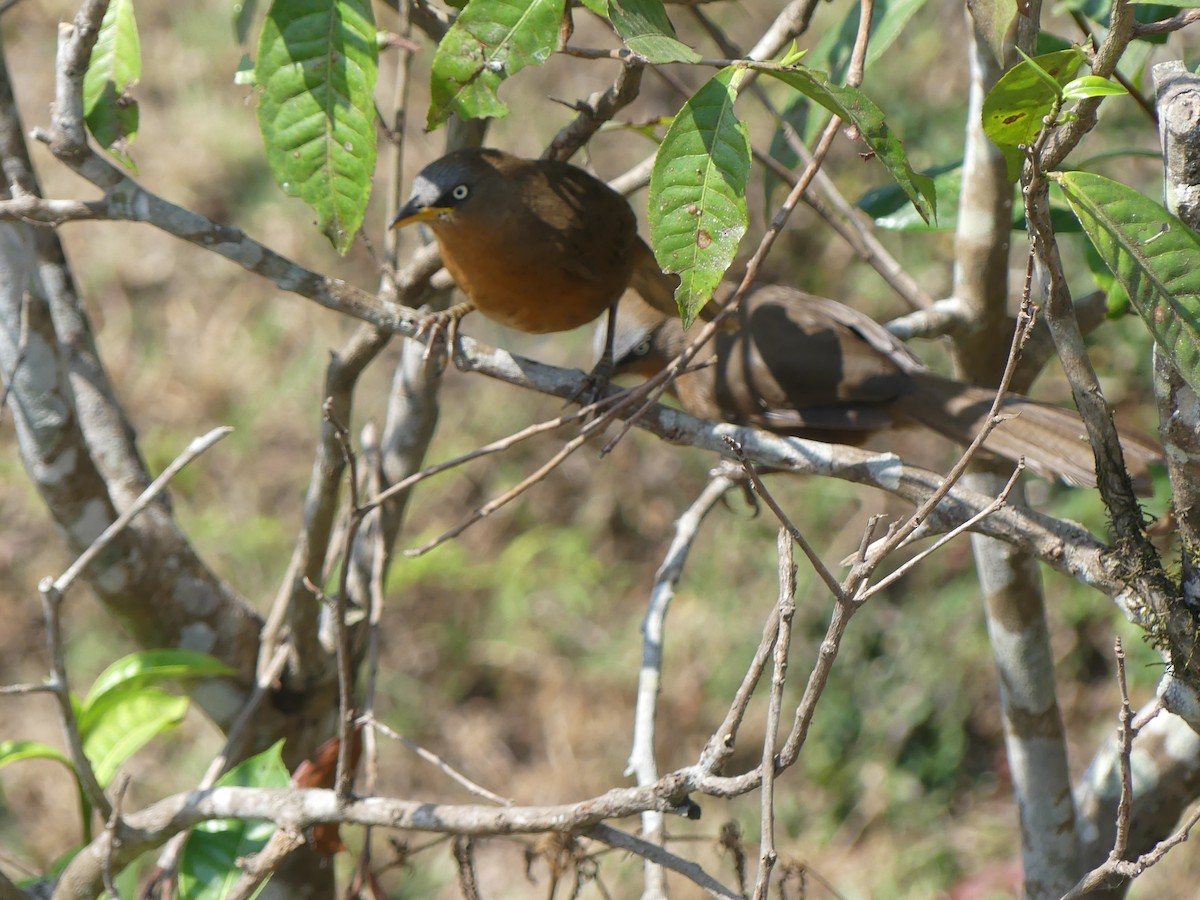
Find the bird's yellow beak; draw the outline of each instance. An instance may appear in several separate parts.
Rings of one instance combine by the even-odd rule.
[[[430,206],[420,207],[410,203],[400,209],[390,224],[389,229],[399,229],[415,223],[431,221],[436,219],[444,214],[452,212],[452,208]]]

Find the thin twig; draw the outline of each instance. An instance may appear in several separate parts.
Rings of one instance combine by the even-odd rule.
[[[352,758],[353,733],[357,717],[353,697],[354,663],[351,657],[349,631],[346,621],[348,606],[348,580],[351,569],[354,541],[365,517],[360,505],[357,455],[354,451],[346,427],[335,419],[332,413],[332,399],[328,398],[324,405],[325,419],[334,429],[348,473],[351,510],[345,531],[342,549],[338,591],[334,603],[334,627],[338,688],[338,731],[339,739],[335,785],[337,795],[342,802],[349,798],[354,776]]]
[[[766,900],[771,872],[777,859],[774,841],[774,790],[776,761],[775,746],[778,735],[783,693],[786,681],[792,622],[795,613],[796,569],[791,535],[787,526],[781,526],[777,540],[779,557],[779,599],[776,607],[779,629],[774,649],[774,663],[761,762],[762,779],[760,805],[760,825],[761,831],[759,865],[753,896],[755,900]]]
[[[658,778],[655,744],[658,699],[661,687],[666,617],[685,564],[704,518],[733,485],[733,481],[724,475],[714,475],[699,496],[677,520],[673,540],[657,572],[648,607],[642,626],[642,658],[638,678],[631,751],[625,773],[635,775],[638,784],[651,784]],[[646,840],[660,845],[663,841],[663,814],[652,810],[642,814],[642,834]],[[665,893],[665,876],[658,864],[647,861],[644,882],[645,892],[651,895]]]
[[[1121,792],[1117,813],[1114,846],[1110,858],[1120,859],[1124,857],[1127,849],[1133,802],[1133,785],[1131,761],[1132,744],[1135,736],[1132,726],[1133,714],[1130,704],[1126,675],[1126,658],[1120,636],[1115,639],[1114,651],[1117,662],[1117,675],[1121,698],[1121,707],[1119,713],[1118,739],[1121,781]]]
[[[1136,37],[1145,37],[1170,33],[1186,27],[1200,20],[1200,9],[1191,9],[1180,13],[1169,19],[1151,23],[1140,23],[1134,22],[1132,26],[1132,34]]]
[[[154,500],[172,478],[189,463],[233,431],[233,427],[221,426],[192,441],[188,446],[139,496],[68,568],[63,574],[53,581],[45,580],[40,588],[43,592],[52,591],[60,595],[65,594],[78,576],[129,524],[132,520]]]
[[[872,596],[888,587],[921,562],[961,534],[969,530],[977,523],[1004,507],[1008,497],[1016,485],[1021,474],[1024,470],[1024,463],[1020,462],[1015,468],[1007,483],[992,503],[969,519],[940,537],[934,544],[923,550],[887,576],[858,594],[857,602],[864,602]],[[866,559],[864,554],[861,559]]]
[[[363,716],[357,724],[378,732],[399,743],[436,768],[469,792],[501,806],[512,806],[515,801],[492,792],[466,777],[436,755],[395,731],[375,718]]]
[[[361,509],[369,511],[401,492],[433,476],[488,455],[504,451],[526,440],[585,418],[595,410],[619,398],[619,393],[602,399],[597,405],[567,413],[550,420],[528,426],[519,431],[449,460],[429,466],[393,484],[364,502]]]
[[[103,870],[103,878],[106,892],[112,900],[121,900],[115,884],[114,876],[113,855],[119,851],[120,845],[120,839],[117,833],[121,818],[121,811],[130,780],[128,774],[122,774],[114,791],[114,796],[111,813],[106,824],[105,832],[108,837],[108,851],[105,855]]]
[[[635,853],[640,857],[679,874],[701,887],[708,895],[726,900],[741,900],[739,895],[731,891],[705,872],[699,865],[669,852],[662,848],[608,825],[601,823],[590,827],[584,834],[588,837],[613,847]]]
[[[468,837],[459,835],[451,841],[451,850],[457,866],[459,887],[464,900],[480,900],[474,858],[474,842]]]
[[[836,598],[843,599],[845,595],[843,588],[798,528],[785,513],[760,479],[755,467],[735,440],[731,437],[725,441],[749,477],[756,493],[761,497],[793,539],[801,548],[818,574]]]

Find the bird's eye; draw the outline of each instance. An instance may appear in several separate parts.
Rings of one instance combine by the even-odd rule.
[[[451,194],[452,198],[459,201],[466,199],[470,192],[469,187],[465,184],[459,184],[452,189]]]
[[[636,357],[643,357],[648,355],[651,349],[651,342],[649,338],[646,338],[639,343],[633,350],[633,355]]]

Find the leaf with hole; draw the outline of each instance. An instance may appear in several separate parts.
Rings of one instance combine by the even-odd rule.
[[[361,226],[369,198],[376,157],[376,140],[374,92],[377,74],[376,30],[370,0],[273,0],[259,39],[255,77],[262,90],[257,115],[271,171],[285,192],[304,200],[317,214],[318,224],[340,254],[344,254]]]
[[[1154,200],[1118,182],[1091,173],[1069,172],[1053,175],[1099,255],[1129,295],[1129,299],[1175,368],[1194,390],[1200,391],[1200,237]]]
[[[686,328],[717,288],[735,255],[749,222],[745,195],[751,157],[747,128],[734,115],[733,106],[746,69],[728,66],[693,95],[676,116],[659,149],[650,180],[648,204],[651,235],[657,260],[664,271],[681,275],[676,299]]]
[[[496,96],[500,83],[528,66],[541,66],[561,45],[561,27],[564,11],[564,0],[531,0],[514,4],[511,0],[471,0],[442,39],[432,62],[430,106],[427,117],[427,129],[432,130],[442,125],[453,114],[465,119],[506,116],[509,108]]]
[[[1081,50],[1071,49],[1046,54],[1018,63],[1002,76],[985,98],[982,109],[982,122],[985,133],[1004,153],[1009,165],[1009,176],[1014,180],[1018,177],[1023,159],[1021,147],[1031,145],[1044,126],[1044,121],[1061,97],[1062,87],[1072,80],[1085,58]]]

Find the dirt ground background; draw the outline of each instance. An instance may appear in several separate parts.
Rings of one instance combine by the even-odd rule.
[[[515,504],[425,558],[396,561],[388,583],[381,717],[482,784],[522,803],[569,802],[624,783],[640,644],[639,623],[674,520],[702,487],[713,458],[634,433],[604,459],[585,449]],[[1016,818],[1006,774],[993,675],[967,542],[959,541],[901,581],[855,620],[801,762],[779,783],[779,850],[811,868],[807,897],[1010,897],[1018,880]],[[319,420],[323,366],[354,324],[145,226],[72,224],[61,231],[110,372],[155,472],[194,436],[226,423],[237,432],[177,480],[171,491],[181,519],[208,563],[265,611],[283,572],[298,525]],[[175,202],[234,225],[307,266],[369,288],[377,283],[384,208],[376,201],[363,238],[343,260],[316,231],[309,211],[277,190],[266,168],[250,90],[232,81],[239,59],[227,4],[140,3],[137,12],[142,41],[141,131],[133,148],[143,184]],[[669,618],[659,740],[661,769],[691,763],[720,719],[756,644],[776,592],[775,525],[734,496],[705,526]],[[1080,772],[1117,720],[1111,645],[1119,633],[1129,647],[1135,703],[1150,698],[1161,666],[1108,600],[1046,570],[1045,579],[1073,768]],[[918,168],[958,158],[965,113],[962,15],[951,0],[931,0],[864,85],[897,125]],[[38,681],[47,670],[36,582],[70,562],[21,467],[9,416],[0,429],[0,683]],[[13,876],[47,867],[79,837],[74,791],[55,765],[30,762],[0,770],[0,865]],[[882,318],[905,311],[874,274],[802,209],[771,259],[769,277],[853,303]],[[445,380],[441,421],[430,461],[445,459],[559,412],[560,402],[452,371]],[[558,103],[606,86],[613,66],[558,58],[503,89],[515,115],[494,125],[488,143],[534,156],[571,114]],[[536,467],[558,447],[552,436],[429,481],[416,492],[402,547],[438,533]],[[772,487],[828,561],[851,553],[869,513],[900,510],[885,498],[838,482],[774,478]],[[27,129],[47,122],[57,22],[73,15],[71,3],[24,1],[0,17],[8,60]],[[220,743],[212,726],[192,714],[183,727],[138,755],[127,809],[194,784]],[[1124,423],[1152,432],[1145,329],[1126,319],[1097,335],[1095,360]],[[82,588],[68,599],[72,682],[83,690],[110,660],[135,648]],[[749,841],[757,836],[757,798],[705,801],[702,821],[668,823],[681,851],[728,878],[733,861],[714,844],[721,823],[736,820]],[[488,897],[547,896],[549,873],[540,862],[526,875],[522,840],[494,840],[480,846],[481,886]],[[470,318],[467,333],[548,362],[589,367],[590,332],[531,339]],[[384,745],[382,790],[394,796],[465,801],[465,794],[399,747]],[[795,701],[828,619],[829,600],[803,570],[787,700]],[[457,897],[449,852],[437,844],[383,879],[396,898]],[[883,235],[886,242],[936,297],[949,291],[950,235]],[[0,699],[0,739],[62,740],[47,699]],[[1133,897],[1192,898],[1200,864],[1188,844],[1137,883]],[[584,161],[605,177],[617,175],[653,149],[643,137],[617,129],[596,137]],[[1030,481],[1036,505],[1104,532],[1104,516],[1093,493]],[[1114,146],[1154,149],[1154,132],[1127,103],[1114,109],[1089,154]],[[710,13],[746,46],[753,42],[777,4],[712,5]],[[827,166],[851,200],[882,180],[843,140]],[[48,197],[91,197],[94,193],[35,145],[35,159]],[[382,417],[394,346],[362,383],[357,423]],[[672,113],[681,101],[665,83],[648,74],[642,99],[621,118],[636,121]],[[636,896],[637,865],[610,852],[600,858],[601,879],[612,897]],[[406,137],[407,175],[440,154],[445,136],[412,128]],[[734,766],[753,765],[765,712],[755,707]],[[950,449],[903,439],[888,442],[921,462],[946,464]],[[1119,164],[1154,194],[1154,161]],[[1061,376],[1051,371],[1038,396],[1062,402],[1070,395]],[[841,2],[822,9],[814,36],[847,14]],[[764,223],[762,189],[755,184],[751,248]],[[771,123],[748,110],[754,140],[765,147]],[[604,38],[581,18],[578,45],[598,45]],[[410,118],[424,121],[424,86],[417,86]],[[686,37],[702,40],[687,14],[674,14]],[[433,52],[426,46],[413,67],[420,83]],[[941,347],[924,342],[917,352],[944,363]],[[380,61],[386,84],[396,64],[390,53]]]

